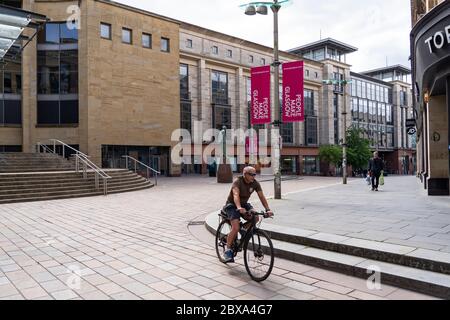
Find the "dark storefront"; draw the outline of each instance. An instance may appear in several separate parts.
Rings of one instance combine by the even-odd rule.
[[[420,177],[429,195],[449,195],[449,187],[450,163],[449,159],[450,145],[450,113],[449,109],[450,101],[450,1],[445,1],[426,14],[414,27],[411,33],[411,45],[414,89],[415,97],[415,109],[418,137],[418,155],[417,164]]]

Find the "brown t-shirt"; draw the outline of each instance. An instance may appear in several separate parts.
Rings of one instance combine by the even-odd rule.
[[[228,203],[236,204],[234,202],[233,192],[232,188],[238,187],[239,189],[240,202],[242,206],[243,205],[248,202],[249,198],[254,191],[258,192],[263,190],[262,189],[259,183],[255,180],[251,183],[246,183],[243,176],[241,176],[236,179],[233,184],[227,202]]]

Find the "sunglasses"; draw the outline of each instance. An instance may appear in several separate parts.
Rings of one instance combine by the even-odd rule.
[[[246,173],[249,175],[253,177],[254,177],[258,174],[254,173]]]

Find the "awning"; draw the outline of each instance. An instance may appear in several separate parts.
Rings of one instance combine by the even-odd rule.
[[[15,59],[21,52],[26,45],[35,37],[41,26],[43,26],[47,21],[46,16],[3,5],[0,5],[0,62],[2,62]],[[33,30],[30,37],[25,36],[22,34],[26,29]]]

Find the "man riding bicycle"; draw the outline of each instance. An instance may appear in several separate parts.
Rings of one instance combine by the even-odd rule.
[[[267,216],[272,217],[273,213],[270,209],[266,198],[259,183],[255,180],[256,170],[252,167],[246,167],[243,171],[243,176],[238,177],[234,182],[227,200],[227,202],[223,209],[227,214],[230,220],[232,228],[227,238],[227,249],[224,253],[223,260],[227,263],[234,262],[234,256],[232,248],[233,243],[236,238],[240,228],[240,217],[242,216],[245,220],[250,221],[252,218],[253,208],[248,201],[253,192],[256,191],[260,200],[266,211]]]

